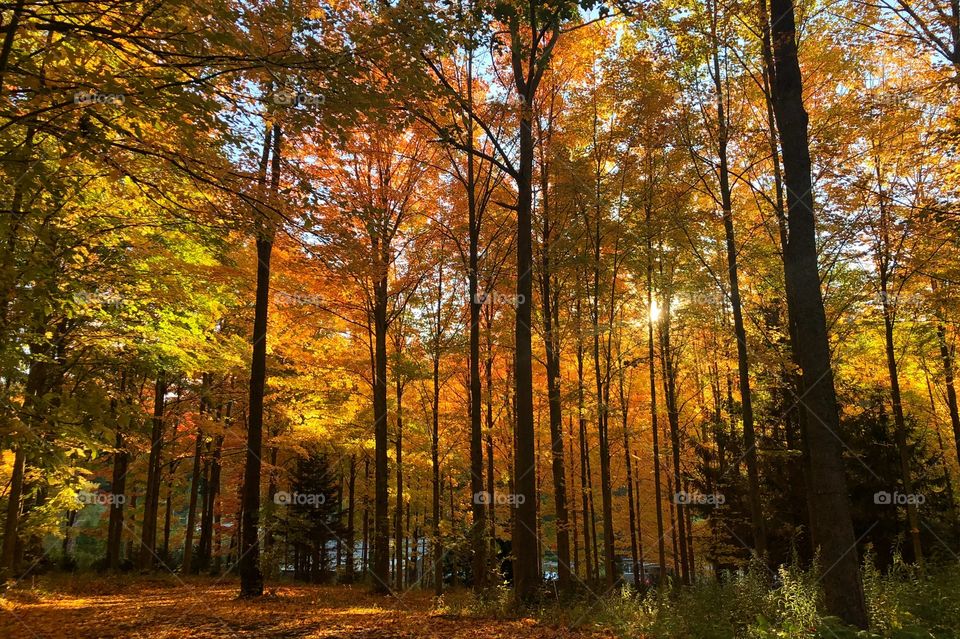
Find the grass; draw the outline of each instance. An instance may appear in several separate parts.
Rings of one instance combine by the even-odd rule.
[[[891,570],[882,575],[869,560],[864,567],[864,585],[870,619],[870,630],[855,630],[825,614],[817,573],[789,565],[778,570],[776,587],[770,588],[770,574],[765,567],[754,565],[742,573],[725,575],[720,581],[701,582],[691,586],[639,594],[626,588],[602,597],[583,591],[561,601],[547,601],[532,610],[517,610],[508,588],[498,588],[479,596],[468,593],[447,596],[441,605],[448,614],[494,618],[511,618],[523,614],[574,629],[607,631],[624,638],[686,639],[960,639],[960,565],[953,564],[930,568],[925,575],[897,559]]]

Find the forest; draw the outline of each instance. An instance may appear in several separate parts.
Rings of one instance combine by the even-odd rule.
[[[942,0],[2,0],[0,13],[0,628],[2,637],[590,637],[751,639],[960,637],[960,414],[954,361],[960,325],[960,1]]]

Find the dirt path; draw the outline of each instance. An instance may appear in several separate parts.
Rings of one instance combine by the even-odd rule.
[[[426,593],[410,591],[399,598],[375,597],[359,587],[335,586],[280,586],[259,601],[237,601],[237,583],[191,580],[185,584],[168,581],[141,581],[120,585],[87,580],[27,590],[11,590],[6,599],[0,599],[0,638],[149,638],[154,639],[234,637],[417,639],[437,638],[466,639],[494,638],[581,639],[603,636],[550,627],[528,619],[510,621],[446,616],[433,613],[431,597]]]

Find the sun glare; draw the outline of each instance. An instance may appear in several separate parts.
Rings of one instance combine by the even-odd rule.
[[[661,309],[659,304],[657,300],[653,298],[649,311],[650,318],[653,322],[657,322],[660,318],[661,314]]]

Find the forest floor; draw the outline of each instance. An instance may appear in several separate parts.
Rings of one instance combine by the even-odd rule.
[[[583,639],[608,636],[546,625],[531,619],[506,620],[438,614],[432,595],[423,591],[410,591],[397,597],[375,596],[362,587],[286,584],[267,589],[268,593],[258,600],[238,600],[239,583],[234,579],[120,578],[116,580],[99,577],[77,577],[39,578],[34,582],[9,589],[0,600],[0,637],[45,638],[147,638],[156,639],[237,637],[415,639],[481,639],[494,638]]]

